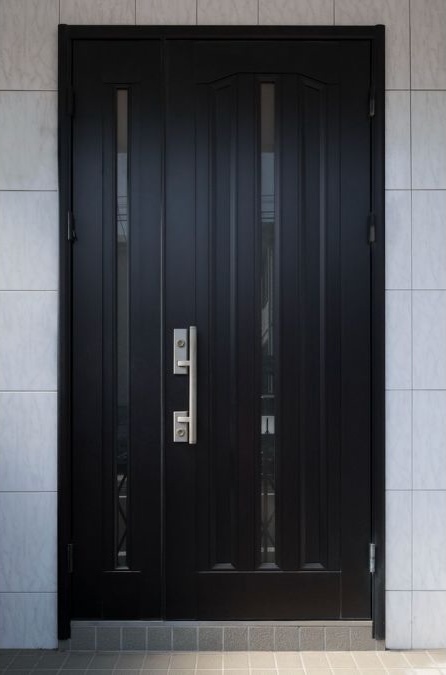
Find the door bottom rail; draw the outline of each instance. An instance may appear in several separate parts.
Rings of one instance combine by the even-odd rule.
[[[213,621],[86,621],[71,621],[71,639],[59,642],[59,649],[71,651],[151,651],[155,652],[180,651],[336,651],[385,650],[385,641],[373,639],[373,622],[368,620],[348,621]]]

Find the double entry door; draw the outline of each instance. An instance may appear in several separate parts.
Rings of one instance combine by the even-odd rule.
[[[72,413],[72,617],[119,619],[360,619],[371,617],[371,582],[368,559],[371,536],[371,280],[367,222],[371,200],[370,42],[363,40],[172,39],[90,39],[73,41],[72,200],[76,238],[72,245],[71,409]]]

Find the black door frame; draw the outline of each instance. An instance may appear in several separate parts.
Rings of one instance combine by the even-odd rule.
[[[372,419],[372,517],[371,530],[376,550],[376,567],[372,583],[372,614],[375,638],[384,639],[385,631],[385,285],[384,147],[384,100],[385,84],[384,61],[385,30],[383,25],[360,27],[302,27],[298,26],[276,27],[253,26],[239,27],[79,26],[59,25],[58,132],[60,230],[59,261],[60,266],[58,368],[58,636],[61,641],[70,637],[71,603],[71,571],[72,561],[71,538],[71,380],[72,250],[73,238],[72,205],[72,119],[74,100],[72,87],[73,45],[76,40],[201,39],[225,40],[232,39],[255,40],[318,40],[369,41],[371,48],[371,176],[371,196],[370,211],[374,220],[376,239],[371,245]]]

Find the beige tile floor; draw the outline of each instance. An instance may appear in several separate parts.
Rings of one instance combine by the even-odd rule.
[[[234,675],[410,675],[446,675],[446,650],[419,651],[331,652],[179,652],[168,653],[120,652],[68,652],[0,650],[0,673],[47,675],[78,675],[89,673],[97,675],[217,675],[224,672]]]

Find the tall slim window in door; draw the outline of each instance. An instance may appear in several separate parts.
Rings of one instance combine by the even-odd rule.
[[[275,410],[275,344],[274,337],[276,308],[274,303],[275,279],[275,227],[276,223],[275,202],[275,83],[260,83],[260,208],[261,268],[261,369],[261,473],[260,479],[261,489],[261,564],[275,563],[275,495],[276,491],[275,480],[276,473]]]
[[[128,189],[128,89],[117,89],[116,94],[116,304],[115,308],[116,316],[115,348],[116,368],[115,440],[116,446],[115,468],[116,512],[115,535],[116,568],[128,568],[128,532],[127,528],[129,489],[128,473],[129,455],[129,420],[130,416],[129,405],[129,214]]]

